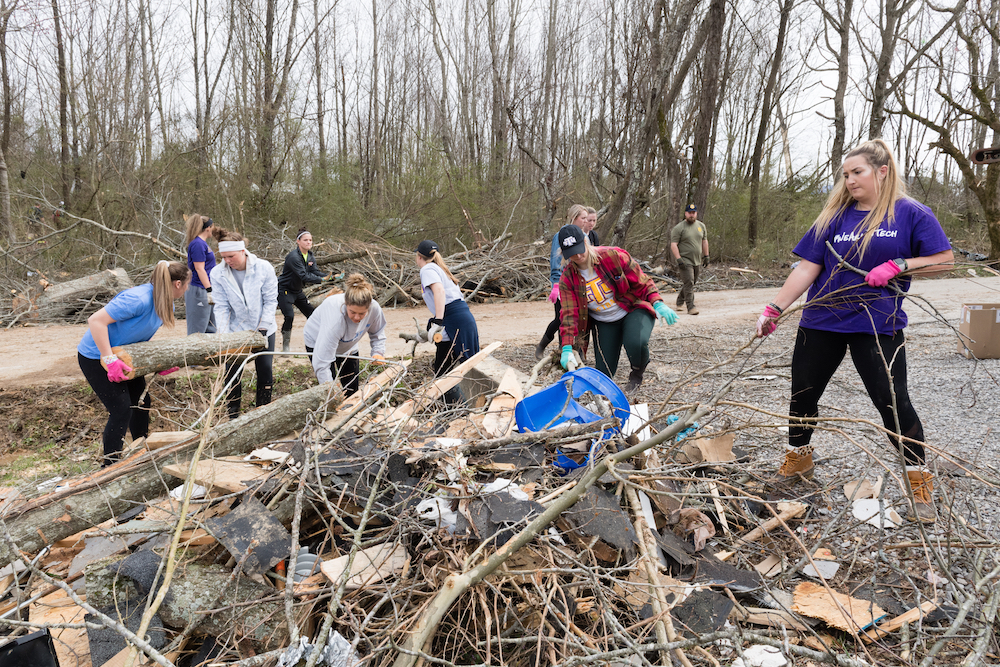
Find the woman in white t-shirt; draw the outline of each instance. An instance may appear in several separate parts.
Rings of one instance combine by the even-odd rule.
[[[461,362],[479,352],[478,328],[470,310],[465,302],[457,282],[440,255],[437,244],[429,240],[423,240],[416,249],[416,262],[419,268],[423,298],[432,315],[427,324],[428,338],[433,341],[436,334],[441,333],[441,340],[436,342],[437,348],[433,369],[436,377],[442,376]],[[456,403],[462,399],[460,390],[457,386],[444,394],[445,402]]]

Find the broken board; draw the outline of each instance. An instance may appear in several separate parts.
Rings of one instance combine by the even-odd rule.
[[[198,461],[194,474],[194,482],[207,488],[219,490],[226,493],[239,493],[245,491],[249,488],[247,482],[251,483],[267,477],[270,473],[264,470],[258,465],[254,465],[243,461],[241,457],[225,457],[217,459]],[[188,477],[189,463],[183,463],[164,466],[163,471],[183,481]]]
[[[810,582],[803,582],[795,588],[792,610],[801,615],[822,620],[831,626],[848,632],[855,633],[868,627],[886,615],[885,611],[870,601],[856,598],[834,591],[827,591],[823,586]]]
[[[513,368],[508,368],[500,382],[495,395],[491,402],[483,423],[484,430],[492,437],[506,437],[512,432],[514,425],[514,410],[516,405],[523,397],[523,392],[520,384],[517,380],[516,373]]]
[[[406,548],[400,544],[385,543],[357,552],[351,565],[350,575],[346,585],[346,590],[352,590],[394,578],[407,567],[408,559]],[[322,562],[320,568],[323,574],[337,586],[348,567],[349,555],[345,555],[335,559]]]
[[[38,600],[29,607],[29,619],[32,624],[42,625],[59,624],[82,624],[87,612],[76,604],[65,592],[59,590]],[[63,628],[51,627],[50,630],[57,655],[60,667],[91,667],[90,646],[86,629],[78,628]]]

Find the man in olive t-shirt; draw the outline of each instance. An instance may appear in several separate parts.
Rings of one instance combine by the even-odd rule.
[[[694,286],[698,279],[701,266],[707,267],[709,262],[709,249],[705,225],[697,219],[697,207],[693,204],[688,204],[685,209],[685,220],[673,227],[671,234],[671,253],[677,263],[682,283],[682,287],[678,294],[676,305],[679,309],[686,304],[689,315],[697,315],[699,311],[694,303]]]

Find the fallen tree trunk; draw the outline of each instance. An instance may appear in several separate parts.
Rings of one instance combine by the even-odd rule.
[[[192,334],[185,337],[143,342],[115,347],[111,350],[134,370],[128,375],[129,379],[139,376],[179,366],[219,364],[231,359],[235,356],[248,354],[253,351],[265,349],[267,343],[263,335],[256,331],[244,331],[226,334]]]
[[[43,284],[44,291],[38,293],[35,287],[30,294],[20,296],[17,300],[19,305],[26,301],[30,302],[30,319],[38,318],[47,320],[64,319],[82,310],[89,304],[102,304],[118,293],[134,286],[125,269],[107,270],[78,279],[56,284]]]
[[[9,507],[3,520],[13,539],[23,552],[36,552],[45,546],[82,530],[99,524],[142,503],[159,497],[181,481],[161,473],[162,466],[189,460],[191,453],[197,448],[200,436],[194,436],[177,444],[150,452],[140,450],[121,462],[86,477],[71,481],[69,488]],[[237,419],[217,426],[204,434],[207,440],[204,456],[215,457],[247,453],[262,443],[279,437],[301,426],[307,413],[316,409],[333,399],[334,407],[342,401],[342,395],[335,395],[336,385],[326,384],[283,397],[266,406],[251,411]],[[0,542],[0,567],[17,558],[5,543]]]
[[[352,252],[332,254],[315,257],[315,261],[318,266],[324,266],[329,264],[333,264],[358,258],[365,257],[368,253],[366,250]]]

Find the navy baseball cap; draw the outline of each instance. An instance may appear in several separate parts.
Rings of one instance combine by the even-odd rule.
[[[688,204],[685,209],[685,212],[697,212],[697,206],[694,204]]]
[[[433,256],[434,252],[438,251],[438,246],[434,241],[428,240],[422,240],[416,248],[416,252],[425,257],[429,258]]]
[[[573,256],[584,252],[586,247],[586,234],[578,227],[574,225],[565,225],[558,231],[558,242],[563,254],[564,259],[568,259]]]

